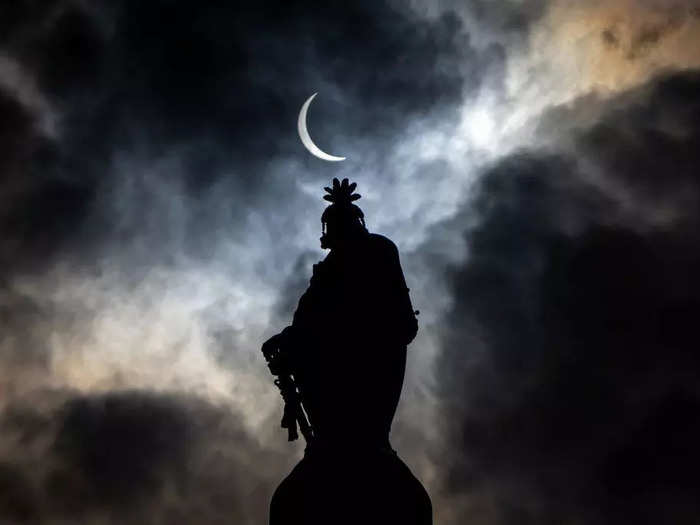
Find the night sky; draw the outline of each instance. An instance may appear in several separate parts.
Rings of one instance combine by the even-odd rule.
[[[288,444],[279,423],[283,406],[258,348],[264,340],[286,326],[319,258],[323,188],[334,177],[356,180],[369,231],[385,234],[397,244],[421,330],[409,349],[407,378],[392,434],[392,445],[428,489],[439,525],[541,525],[698,524],[700,455],[700,362],[697,330],[700,300],[700,0],[510,0],[318,2],[241,2],[17,0],[0,4],[0,524],[265,524],[270,494],[303,453],[303,443]],[[318,91],[308,113],[310,133],[321,149],[348,159],[335,164],[312,157],[299,140],[295,123],[301,104]]]

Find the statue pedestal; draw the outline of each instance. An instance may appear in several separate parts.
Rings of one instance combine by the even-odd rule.
[[[270,525],[327,525],[354,524],[371,525],[375,524],[432,525],[432,509],[429,496],[420,482],[394,452],[389,449],[351,451],[340,447],[332,450],[310,451],[281,483],[273,496],[270,508]]]

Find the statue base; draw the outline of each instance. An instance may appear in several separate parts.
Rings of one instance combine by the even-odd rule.
[[[363,524],[432,525],[432,508],[429,496],[420,482],[391,448],[355,451],[339,448],[334,450],[311,449],[282,482],[274,493],[270,508],[270,525],[328,525]]]

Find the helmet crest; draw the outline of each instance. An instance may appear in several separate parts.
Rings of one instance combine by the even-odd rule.
[[[344,178],[341,184],[336,177],[332,182],[332,187],[325,187],[324,189],[328,194],[322,197],[333,204],[327,207],[322,216],[322,221],[324,232],[327,223],[332,222],[347,222],[351,224],[359,222],[363,228],[365,228],[364,215],[361,208],[351,203],[361,198],[361,194],[353,193],[357,186],[357,183],[349,183],[348,179]]]
[[[343,179],[342,183],[339,183],[338,178],[333,178],[333,188],[327,187],[324,188],[328,195],[323,196],[324,199],[338,205],[348,205],[352,202],[361,198],[361,195],[353,193],[358,184],[354,183],[349,184],[347,177]]]

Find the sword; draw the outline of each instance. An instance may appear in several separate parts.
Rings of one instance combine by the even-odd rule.
[[[288,441],[293,441],[298,439],[297,424],[307,444],[309,445],[313,439],[313,431],[309,423],[300,398],[300,394],[292,376],[289,374],[281,374],[274,382],[279,389],[285,403],[283,415],[280,427],[288,429]]]
[[[282,333],[275,335],[263,344],[262,351],[272,374],[276,376],[274,383],[279,389],[284,402],[284,411],[280,427],[288,429],[288,442],[298,439],[298,426],[307,444],[311,444],[314,434],[302,404],[301,393],[297,386],[285,355],[281,352],[281,348],[288,339],[287,328]]]

